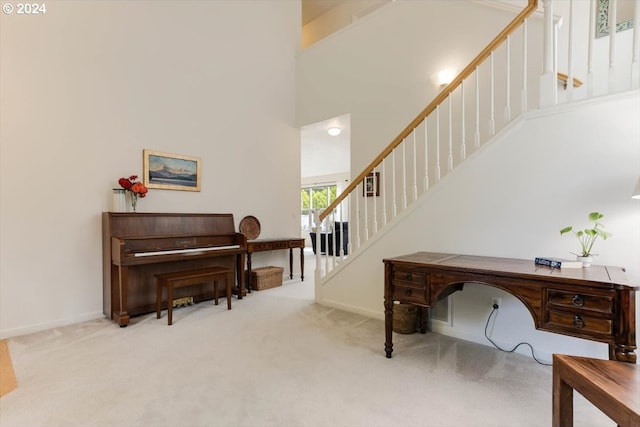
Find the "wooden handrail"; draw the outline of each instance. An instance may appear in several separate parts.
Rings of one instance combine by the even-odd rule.
[[[538,0],[528,0],[528,5],[494,38],[436,97],[375,159],[352,181],[347,187],[319,216],[320,221],[324,220],[348,195],[351,192],[357,187],[374,168],[378,165],[430,114],[435,110],[437,106],[444,102],[449,94],[453,92],[462,82],[465,79],[471,75],[473,71],[515,31],[525,20],[537,10],[538,4]]]

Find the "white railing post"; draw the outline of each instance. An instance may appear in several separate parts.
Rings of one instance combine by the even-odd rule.
[[[476,88],[475,107],[475,124],[474,143],[474,147],[477,149],[480,145],[480,95],[479,72],[479,68],[480,67],[476,66],[475,71],[475,82]]]
[[[461,160],[466,160],[466,131],[465,108],[465,90],[464,81],[462,81],[461,84],[461,137],[460,152]]]
[[[574,84],[573,86],[574,76],[573,63],[574,31],[574,0],[570,0],[569,22],[568,35],[568,55],[567,86],[567,97],[568,101],[573,101]]]
[[[511,82],[510,45],[511,36],[508,36],[506,40],[506,96],[505,94],[506,102],[504,112],[505,121],[508,123],[511,119],[511,89],[510,91]]]
[[[594,71],[593,69],[594,65],[594,59],[593,46],[595,38],[595,32],[597,8],[597,4],[598,0],[591,0],[589,16],[589,25],[588,48],[587,71],[587,97],[591,97],[594,96],[595,90],[594,86],[595,82]]]
[[[527,69],[528,65],[527,57],[528,53],[528,33],[527,29],[528,19],[523,22],[523,39],[522,43],[523,63],[523,74],[522,81],[523,81],[521,93],[522,93],[521,102],[521,108],[522,112],[528,111],[528,85],[527,81],[528,75]]]
[[[428,147],[429,149],[428,140],[428,120],[427,122],[428,117],[425,117],[424,122],[424,129],[425,139],[424,143],[425,151],[425,163],[424,186],[424,193],[429,189],[429,164]]]
[[[640,89],[640,17],[640,0],[636,0],[634,6],[634,15],[633,38],[632,63],[631,76],[631,89]]]
[[[608,9],[609,43],[610,41],[609,50],[609,64],[608,87],[608,93],[613,93],[617,90],[616,77],[617,72],[616,65],[616,51],[617,25],[616,26],[617,18],[617,0],[610,0]]]
[[[554,72],[554,33],[553,10],[553,4],[554,0],[543,0],[544,12],[544,31],[543,54],[543,73],[540,78],[540,107],[546,107],[555,105],[557,97],[557,78]]]
[[[382,168],[381,175],[382,182],[381,186],[382,190],[382,218],[383,226],[387,224],[387,207],[386,194],[387,190],[386,183],[386,177],[385,164],[388,157],[382,161]]]
[[[436,161],[435,165],[436,171],[436,182],[440,181],[441,174],[440,161],[440,119],[439,110],[440,106],[438,105],[436,108]]]

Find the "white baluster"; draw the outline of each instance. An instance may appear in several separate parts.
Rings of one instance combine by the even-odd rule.
[[[587,96],[590,97],[594,96],[595,92],[594,83],[595,85],[594,70],[594,61],[593,44],[595,37],[595,32],[597,9],[597,4],[599,0],[591,0],[589,18],[588,54],[587,63]]]
[[[396,202],[397,198],[396,191],[396,170],[395,163],[396,165],[395,154],[397,150],[398,149],[394,149],[392,153],[392,217],[395,218],[397,214],[397,206]]]
[[[436,166],[435,164],[436,170],[436,182],[439,182],[441,176],[440,161],[440,125],[439,108],[440,108],[439,104],[436,108]]]
[[[424,121],[424,129],[425,139],[424,143],[425,151],[425,165],[424,186],[424,192],[426,192],[429,188],[429,166],[428,147],[428,125],[427,118],[425,118]]]
[[[465,91],[464,80],[461,83],[461,144],[460,151],[461,158],[463,161],[466,157],[466,131],[465,108]]]
[[[356,196],[355,196],[357,201],[356,204],[356,238],[357,248],[359,249],[361,245],[361,235],[360,231],[361,227],[360,222],[360,200],[366,198],[360,196],[359,192],[356,192]],[[363,192],[365,188],[364,183],[364,182],[358,184],[358,186],[362,186]]]
[[[505,121],[508,123],[511,119],[511,102],[510,87],[511,83],[510,56],[510,44],[511,36],[509,35],[506,40],[506,102],[504,114],[505,114]]]
[[[613,93],[617,90],[616,77],[616,48],[617,28],[616,24],[617,20],[617,0],[610,0],[608,9],[609,39],[610,43],[609,50],[609,64],[608,87],[608,92]]]
[[[348,220],[347,233],[347,253],[351,255],[353,251],[352,242],[352,227],[351,214],[352,196],[355,194],[352,191],[345,200],[347,200],[347,210],[348,214],[347,216]],[[357,192],[356,195],[357,198]]]
[[[416,130],[414,127],[413,132],[413,201],[417,200],[418,196],[417,175],[417,158],[416,135]]]
[[[523,63],[523,74],[521,95],[521,109],[523,113],[528,111],[528,81],[527,83],[528,75],[527,71],[528,63],[527,57],[528,55],[528,19],[525,19],[523,23],[523,41],[522,45]]]
[[[475,149],[479,148],[480,144],[480,94],[479,73],[479,69],[477,65],[475,69],[476,83],[476,110],[475,108],[476,115],[475,130],[474,139]]]
[[[368,210],[369,200],[367,194],[366,181],[366,177],[363,183],[364,187],[363,208],[364,217],[363,215],[364,229],[364,242],[368,241],[369,237],[369,231]],[[373,179],[375,183],[375,174],[373,178]]]
[[[448,130],[449,136],[448,134],[449,139],[448,148],[448,172],[451,172],[453,169],[453,138],[452,115],[451,94],[450,92],[447,98],[448,102]]]
[[[495,102],[494,65],[494,54],[495,53],[491,52],[490,57],[490,112],[489,131],[491,137],[495,134]]]
[[[376,175],[376,170],[374,167],[373,174],[373,216],[372,220],[373,224],[373,232],[375,235],[378,231],[377,213],[378,207],[378,197],[380,189],[379,188],[378,181]]]
[[[553,20],[553,4],[554,0],[543,0],[544,10],[544,33],[543,56],[543,73],[540,78],[540,107],[546,107],[551,106],[556,104],[557,92],[557,76],[554,72],[554,32],[555,28]]]
[[[631,89],[640,89],[640,17],[640,0],[636,0],[634,6],[634,15],[633,38],[632,64],[631,75]]]
[[[382,177],[381,175],[382,182],[381,186],[382,196],[382,216],[383,226],[387,224],[387,215],[386,188],[387,190],[386,183],[386,179],[385,164],[388,156],[383,159],[382,166]]]
[[[402,178],[402,205],[403,211],[407,206],[407,189],[406,176],[407,172],[406,169],[406,139],[403,139],[402,143],[402,166],[401,170]]]
[[[569,22],[568,37],[568,69],[567,76],[568,74],[567,83],[567,99],[569,102],[573,100],[574,85],[573,84],[574,79],[573,60],[573,51],[574,47],[573,43],[574,33],[574,20],[575,16],[574,11],[574,0],[570,0]]]

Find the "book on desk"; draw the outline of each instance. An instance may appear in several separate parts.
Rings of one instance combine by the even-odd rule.
[[[536,257],[534,261],[536,265],[541,265],[548,266],[554,268],[582,268],[583,266],[582,261],[577,261],[569,260],[553,257]]]

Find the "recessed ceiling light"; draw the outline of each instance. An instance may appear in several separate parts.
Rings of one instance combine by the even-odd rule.
[[[332,136],[337,136],[341,133],[341,129],[338,127],[332,127],[328,129],[328,134]]]

